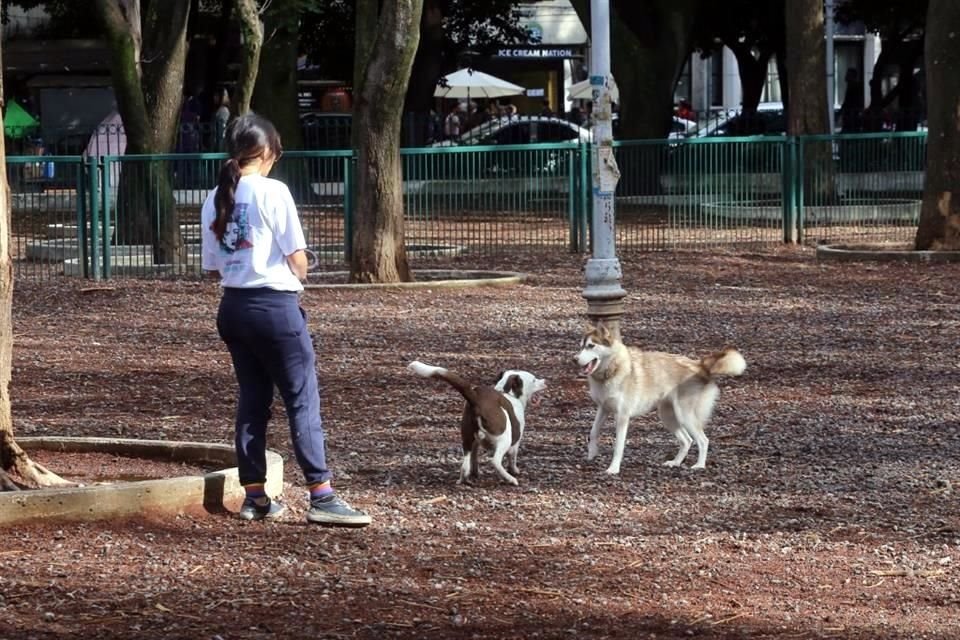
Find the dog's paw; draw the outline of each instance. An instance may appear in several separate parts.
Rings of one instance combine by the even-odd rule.
[[[664,461],[663,466],[670,467],[679,467],[681,464],[681,462],[673,460],[669,460],[665,462]]]
[[[705,463],[703,464],[698,463],[693,465],[692,465],[691,469],[705,469]]]
[[[606,469],[605,473],[608,475],[618,475],[620,472],[620,467],[611,466]]]
[[[599,451],[597,445],[592,445],[588,447],[588,451],[585,459],[589,462],[594,460],[598,455]]]

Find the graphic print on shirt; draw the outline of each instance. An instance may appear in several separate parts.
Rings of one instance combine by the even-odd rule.
[[[252,248],[253,246],[249,239],[250,235],[250,228],[247,213],[248,203],[236,203],[233,213],[227,224],[223,237],[220,241],[220,248],[224,253],[231,254],[239,250]]]
[[[225,266],[225,271],[241,270],[243,261],[235,254],[240,251],[252,249],[254,245],[250,242],[251,231],[247,213],[248,203],[236,203],[231,217],[227,224],[224,234],[219,244],[221,253],[232,256]]]

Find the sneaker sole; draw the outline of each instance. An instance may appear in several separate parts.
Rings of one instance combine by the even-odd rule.
[[[358,528],[367,526],[372,523],[372,519],[369,515],[359,516],[340,516],[328,514],[318,514],[316,515],[308,513],[306,517],[307,522],[324,526],[329,526],[352,527]]]

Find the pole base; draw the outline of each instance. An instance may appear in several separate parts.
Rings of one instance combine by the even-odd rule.
[[[621,285],[622,273],[619,260],[615,258],[590,258],[585,266],[586,284],[582,295],[587,301],[587,314],[592,322],[602,321],[615,336],[619,338],[619,330],[620,320],[624,313],[624,306],[623,299],[627,295]]]
[[[621,337],[620,328],[621,320],[624,314],[624,305],[622,296],[617,298],[595,299],[587,298],[587,315],[591,322],[595,323],[602,322],[617,339]]]

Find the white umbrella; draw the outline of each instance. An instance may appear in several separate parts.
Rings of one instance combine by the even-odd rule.
[[[571,85],[568,91],[568,100],[592,100],[592,87],[589,78]],[[611,100],[619,104],[619,91],[615,81],[612,81],[610,89],[611,91]]]
[[[438,82],[434,93],[434,97],[457,99],[485,98],[489,99],[524,94],[524,88],[488,74],[471,69],[465,68],[442,77]]]

